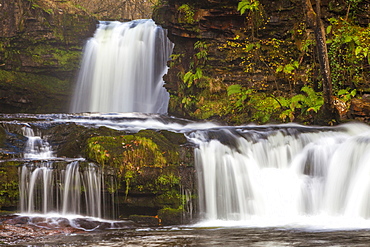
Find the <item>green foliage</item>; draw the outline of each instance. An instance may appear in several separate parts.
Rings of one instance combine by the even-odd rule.
[[[237,9],[240,13],[242,16],[247,10],[252,11],[259,11],[260,9],[260,4],[258,0],[243,0],[238,3],[238,7]]]
[[[171,68],[175,66],[176,64],[180,64],[182,62],[182,58],[186,55],[182,53],[183,54],[171,54],[170,59],[171,57],[171,60],[169,64],[170,69]]]
[[[276,72],[282,72],[288,74],[292,74],[293,71],[299,68],[299,62],[297,61],[291,61],[293,62],[283,65],[279,65],[276,70]]]
[[[197,41],[194,45],[194,50],[196,50],[195,56],[197,59],[202,61],[203,64],[207,59],[208,53],[208,45],[203,41]]]
[[[228,96],[233,96],[234,102],[233,102],[235,107],[238,108],[239,108],[243,107],[244,103],[245,100],[254,93],[255,93],[255,90],[249,89],[244,89],[241,85],[237,84],[233,85],[231,85],[227,88],[227,92]]]
[[[263,25],[265,20],[265,16],[263,7],[258,0],[240,0],[238,4],[237,9],[240,13],[242,15],[246,13],[247,12],[248,13],[246,19],[247,19],[247,23],[249,23],[248,27],[252,30],[252,34],[253,36],[255,32],[255,28],[258,28]]]
[[[355,89],[352,90],[349,88],[345,89],[342,89],[337,92],[337,96],[342,100],[345,102],[349,102],[350,100],[356,96],[357,92],[357,90]]]
[[[323,100],[322,93],[315,92],[310,86],[305,86],[300,90],[306,94],[297,94],[290,98],[286,98],[280,97],[279,100],[283,109],[285,109],[279,116],[284,122],[288,120],[290,121],[294,121],[296,117],[298,110],[300,115],[305,115],[313,113],[318,113],[324,102]]]
[[[331,67],[333,84],[335,89],[338,90],[348,87],[358,86],[366,81],[366,77],[369,76],[369,72],[366,68],[370,63],[370,27],[364,27],[358,26],[348,21],[331,18],[330,20],[331,24],[326,30],[329,37],[327,41],[329,47],[328,51]]]
[[[157,184],[158,188],[159,189],[160,189],[167,186],[173,188],[171,187],[179,186],[180,184],[180,178],[172,173],[168,174],[163,174],[158,177],[157,178],[155,183]]]
[[[16,208],[19,195],[18,180],[18,167],[16,167],[20,164],[16,162],[3,162],[0,166],[0,182],[1,180],[0,187],[0,209],[3,207],[12,207]]]
[[[272,119],[280,118],[283,122],[289,121],[293,121],[298,117],[313,113],[317,113],[323,104],[323,99],[321,93],[317,93],[310,86],[304,86],[301,90],[304,94],[298,94],[291,97],[281,97],[283,96],[276,97],[273,95],[269,95],[265,93],[257,92],[251,89],[246,89],[237,84],[236,85],[232,85],[227,88],[228,94],[230,98],[230,113],[241,112],[249,112],[249,117],[251,121],[256,121],[262,123],[268,122]]]
[[[197,81],[203,77],[203,73],[201,68],[199,67],[198,66],[195,70],[195,72],[191,71],[188,71],[183,77],[183,81],[187,86],[189,88]]]
[[[190,64],[190,69],[186,72],[179,73],[179,76],[182,82],[179,94],[184,95],[181,99],[181,103],[183,108],[190,110],[195,107],[195,105],[197,102],[194,92],[196,89],[207,83],[208,77],[205,76],[203,72],[207,60],[208,52],[208,45],[203,41],[197,41],[194,45],[194,49],[195,53]]]
[[[193,24],[197,21],[194,18],[195,13],[195,9],[191,6],[187,4],[183,4],[177,8],[180,14],[178,19],[179,23]]]
[[[168,172],[156,175],[149,171],[159,171],[166,168],[171,165],[179,165],[178,145],[173,145],[186,142],[182,134],[179,135],[171,133],[163,132],[163,134],[148,130],[143,130],[134,135],[112,136],[97,136],[87,139],[86,152],[88,159],[100,164],[106,169],[113,169],[118,176],[118,180],[123,181],[126,198],[132,189],[141,190],[146,190],[154,193],[167,192],[179,184],[181,179],[173,173]],[[119,186],[110,189],[111,192],[115,192]]]

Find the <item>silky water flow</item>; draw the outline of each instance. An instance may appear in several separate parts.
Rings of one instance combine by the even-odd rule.
[[[213,138],[209,131],[198,131],[191,134],[190,139],[199,145],[195,151],[199,188],[200,210],[202,220],[211,224],[229,224],[263,226],[310,226],[359,227],[363,225],[369,228],[370,208],[370,136],[369,127],[364,125],[347,125],[329,131],[322,129],[296,127],[290,128],[283,127],[273,130],[263,131],[259,130],[237,131],[223,130],[218,135],[220,139]]]
[[[104,181],[102,171],[97,165],[80,160],[62,160],[55,157],[49,144],[40,136],[35,135],[33,129],[29,127],[23,127],[23,133],[28,138],[24,153],[24,157],[26,161],[19,169],[20,210],[21,214],[31,215],[34,214],[59,214],[63,216],[72,215],[82,215],[100,218],[103,217],[102,192]]]
[[[153,20],[136,20],[129,22],[100,22],[95,34],[87,43],[85,47],[80,71],[71,109],[72,113],[85,112],[125,112],[158,113],[163,114],[167,113],[169,95],[167,91],[164,87],[163,76],[167,71],[167,63],[172,52],[173,44],[167,37],[167,31],[156,25]]]

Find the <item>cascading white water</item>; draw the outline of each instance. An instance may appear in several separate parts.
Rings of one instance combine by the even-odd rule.
[[[32,159],[32,163],[27,162],[19,168],[20,210],[22,214],[30,214],[41,213],[43,214],[56,213],[63,215],[84,215],[102,218],[103,214],[103,209],[102,205],[103,201],[102,193],[103,177],[101,169],[97,166],[91,163],[87,164],[83,169],[80,165],[80,159],[69,163],[57,161],[51,148],[48,142],[44,140],[39,136],[36,136],[32,128],[26,126],[22,128],[24,136],[28,138],[23,155],[25,159]]]
[[[28,214],[43,213],[41,214],[57,213],[61,215],[83,215],[102,218],[103,214],[102,205],[102,191],[103,177],[101,171],[96,165],[89,163],[86,168],[82,169],[78,161],[74,161],[66,165],[64,169],[58,168],[57,162],[41,162],[29,164],[25,164],[19,168],[20,186],[20,210],[22,214]]]
[[[36,136],[32,128],[26,126],[22,128],[23,134],[24,136],[28,138],[25,149],[23,154],[24,158],[33,159],[46,159],[53,158],[54,156],[50,146],[48,142],[47,141],[42,139],[41,136]]]
[[[354,125],[346,128],[329,131],[306,131],[300,132],[293,128],[283,128],[270,131],[251,130],[232,133],[228,130],[223,130],[222,137],[228,141],[214,139],[208,131],[198,131],[191,134],[190,138],[199,145],[195,152],[199,183],[200,212],[204,221],[212,222],[216,221],[229,222],[240,224],[264,226],[301,225],[329,225],[332,221],[335,227],[359,227],[361,221],[369,228],[370,209],[370,127],[360,125]]]
[[[167,32],[163,29],[155,24],[153,20],[137,20],[125,23],[115,22],[101,22],[93,38],[88,41],[84,50],[84,54],[72,104],[71,112],[75,113],[82,112],[127,112],[158,113],[162,114],[167,113],[169,94],[163,86],[163,76],[167,71],[167,62],[172,52],[173,45],[167,37]]]

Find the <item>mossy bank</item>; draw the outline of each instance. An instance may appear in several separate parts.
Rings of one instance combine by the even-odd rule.
[[[76,76],[84,43],[93,33],[96,28],[97,21],[85,12],[67,1],[33,0],[10,1],[2,0],[0,6],[0,112],[7,113],[25,112],[30,113],[64,112],[68,111],[70,97],[73,89]]]

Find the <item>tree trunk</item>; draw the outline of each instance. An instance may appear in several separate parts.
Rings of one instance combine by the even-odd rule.
[[[320,68],[323,79],[323,92],[324,104],[321,110],[321,113],[319,117],[323,122],[328,123],[333,120],[338,120],[338,114],[334,106],[332,92],[332,82],[327,48],[326,41],[325,31],[323,23],[321,19],[321,0],[316,0],[316,14],[314,10],[313,11],[312,5],[310,0],[303,0],[305,8],[308,27],[314,30],[319,61]]]

